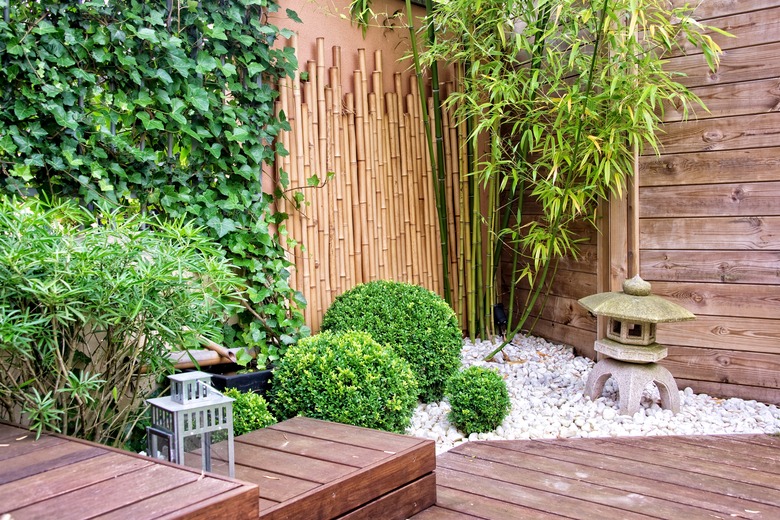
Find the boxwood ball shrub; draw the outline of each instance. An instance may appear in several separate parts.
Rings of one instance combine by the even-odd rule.
[[[275,424],[277,420],[268,409],[268,405],[265,399],[260,395],[253,392],[243,392],[234,388],[228,388],[223,395],[234,399],[233,408],[233,427],[234,435],[237,436],[257,430]]]
[[[394,281],[373,281],[354,287],[336,298],[323,317],[322,330],[340,331],[349,330],[360,330],[368,333],[380,344],[391,346],[410,363],[420,385],[420,397],[427,402],[439,400],[443,396],[445,383],[460,368],[460,353],[462,346],[462,337],[454,311],[440,296],[422,287]]]
[[[408,363],[393,350],[376,342],[366,332],[348,331],[343,333],[324,332],[302,340],[290,347],[275,370],[271,401],[272,409],[280,420],[299,415],[359,426],[402,433],[410,420],[417,403],[418,387],[414,374]]]
[[[459,372],[450,379],[446,388],[446,394],[452,407],[449,416],[450,422],[467,435],[476,432],[480,433],[491,431],[498,427],[509,412],[511,404],[506,384],[502,377],[496,372],[490,369],[478,366],[473,366]]]

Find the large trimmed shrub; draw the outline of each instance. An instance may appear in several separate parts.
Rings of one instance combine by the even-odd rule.
[[[349,330],[360,330],[368,333],[379,343],[393,347],[400,355],[410,363],[420,385],[420,397],[427,402],[438,400],[442,397],[446,381],[459,369],[462,337],[454,312],[442,298],[425,288],[404,283],[391,281],[373,281],[353,288],[337,297],[323,317],[322,330],[340,331]]]
[[[278,418],[288,418],[298,415],[383,430],[402,432],[409,423],[417,401],[418,388],[414,374],[408,363],[389,347],[382,346],[365,333],[351,331],[343,333],[325,332],[302,340],[290,347],[275,371],[271,404]]]
[[[506,384],[502,377],[495,371],[479,366],[472,366],[458,373],[450,379],[445,390],[451,406],[449,416],[450,422],[467,435],[476,432],[486,432],[494,430],[508,414],[511,405]]]
[[[262,396],[251,391],[247,392],[243,392],[234,388],[228,388],[223,395],[234,399],[233,408],[233,427],[234,435],[237,436],[263,428],[276,423],[276,419],[269,410],[267,402]]]

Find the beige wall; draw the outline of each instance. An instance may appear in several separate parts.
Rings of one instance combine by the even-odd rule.
[[[350,21],[349,10],[350,0],[281,0],[282,11],[275,16],[285,18],[284,9],[289,8],[296,12],[302,21],[302,24],[280,19],[275,21],[278,25],[292,29],[298,34],[298,56],[301,70],[305,70],[306,61],[316,59],[316,38],[321,37],[325,38],[325,54],[327,66],[332,66],[332,47],[341,46],[342,64],[341,75],[345,90],[349,85],[352,71],[359,69],[357,48],[366,49],[367,70],[375,70],[374,51],[381,50],[383,55],[382,64],[385,91],[392,90],[393,72],[408,72],[411,62],[407,60],[399,61],[409,50],[409,35],[405,25],[405,2],[401,0],[373,0],[372,10],[377,14],[364,38],[361,29]],[[416,14],[421,15],[425,11],[415,6]],[[392,14],[398,11],[401,17],[393,19]]]

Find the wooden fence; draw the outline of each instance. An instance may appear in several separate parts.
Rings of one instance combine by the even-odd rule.
[[[335,297],[358,283],[379,279],[390,279],[417,284],[442,294],[442,261],[432,173],[426,147],[419,94],[414,77],[407,86],[398,72],[394,76],[394,92],[383,92],[383,57],[379,51],[374,54],[375,69],[368,71],[365,49],[358,49],[359,69],[352,72],[350,90],[342,85],[341,48],[332,47],[330,63],[326,63],[325,40],[318,37],[316,44],[316,59],[300,66],[306,75],[299,74],[290,82],[282,82],[277,110],[285,113],[292,129],[278,138],[290,155],[278,155],[276,163],[278,177],[289,177],[288,199],[279,208],[289,214],[287,248],[294,260],[293,286],[304,293],[309,301],[305,317],[313,330],[317,330],[323,314]],[[461,181],[459,144],[465,129],[454,126],[451,112],[444,111],[444,134],[449,233],[451,237],[461,236],[462,225],[458,201]],[[452,298],[456,308],[462,308],[461,299],[465,298],[457,277],[457,240],[450,240]],[[294,202],[295,193],[304,193],[304,203],[298,207]],[[294,39],[289,43],[297,49]]]

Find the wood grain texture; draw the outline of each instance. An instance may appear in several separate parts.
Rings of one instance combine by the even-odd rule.
[[[775,286],[749,285],[711,284],[657,282],[652,285],[653,293],[671,300],[681,305],[697,315],[724,316],[776,319],[780,312],[780,290]]]
[[[688,379],[681,377],[675,378],[679,388],[691,387],[694,392],[722,398],[739,398],[749,400],[755,400],[764,403],[780,405],[780,389],[748,385],[738,385]]]
[[[780,285],[780,251],[720,251],[682,250],[643,250],[641,254],[642,276],[648,281],[676,281],[693,282]]]
[[[594,344],[596,337],[595,331],[589,331],[574,327],[542,319],[538,319],[531,333],[543,337],[552,342],[572,346],[577,355],[583,356],[594,359],[596,355]]]
[[[690,90],[704,102],[707,110],[694,106],[689,108],[688,120],[735,116],[773,112],[777,112],[780,101],[780,81],[775,77],[770,79],[693,88]],[[683,111],[668,103],[664,105],[663,121],[668,122],[682,121],[685,115]]]
[[[757,386],[780,389],[780,356],[776,353],[759,353],[739,351],[668,346],[669,354],[659,363],[669,369],[673,375],[696,380],[733,384]]]
[[[749,182],[684,186],[644,187],[640,191],[641,216],[654,217],[701,217],[714,216],[718,217],[729,216],[775,216],[780,215],[780,182]]]
[[[342,516],[339,520],[373,520],[377,519],[390,520],[404,520],[434,505],[436,501],[436,478],[435,473],[431,473],[402,487],[376,499],[368,504]]]
[[[640,158],[640,187],[713,184],[726,183],[777,181],[780,176],[780,147],[722,151],[718,153],[701,153],[667,154],[659,156],[645,156]]]
[[[659,134],[659,139],[662,153],[667,154],[694,152],[709,152],[719,150],[727,150],[780,146],[780,114],[775,112],[762,114],[738,116],[727,118],[717,118],[667,123],[663,125],[663,133]],[[647,154],[652,151],[646,150]]]
[[[752,352],[759,352],[780,355],[780,322],[775,319],[763,319],[748,317],[732,317],[699,315],[696,319],[692,321],[670,324],[659,324],[657,330],[657,339],[659,343],[666,345],[672,345],[698,347],[705,349],[724,350],[742,350]]]
[[[777,6],[775,0],[708,0],[700,2],[692,2],[689,0],[670,0],[669,4],[674,7],[690,6],[695,7],[693,14],[697,20],[708,20],[714,17],[743,12],[748,12]]]
[[[732,217],[686,218],[640,218],[640,243],[642,249],[657,249],[664,250],[673,249],[706,250],[714,251],[723,250],[780,250],[780,217],[738,216]]]
[[[767,79],[780,77],[780,63],[775,59],[780,51],[780,43],[770,41],[765,44],[753,47],[737,48],[725,51],[721,57],[718,69],[714,72],[710,71],[702,55],[692,55],[668,59],[668,69],[684,74],[675,80],[689,88],[693,87]]]
[[[707,19],[707,24],[732,34],[733,37],[724,36],[715,31],[708,31],[704,33],[708,35],[724,50],[749,47],[766,43],[768,35],[775,35],[780,33],[780,9],[775,5],[768,8],[735,13],[721,11],[722,16],[717,16]],[[682,50],[689,54],[698,52],[688,40],[682,42]],[[754,2],[743,2],[750,4]]]

